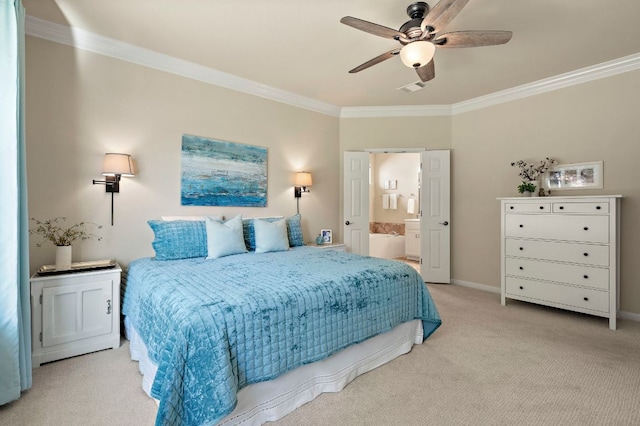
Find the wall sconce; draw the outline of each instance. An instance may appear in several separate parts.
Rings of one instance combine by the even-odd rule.
[[[306,172],[298,172],[295,177],[294,186],[295,184],[294,191],[294,197],[300,199],[302,192],[311,192],[306,188],[312,186],[312,177],[310,173]]]
[[[299,172],[295,174],[294,187],[294,196],[297,202],[297,213],[299,213],[299,200],[303,192],[310,192],[308,187],[312,186],[312,175],[308,172]]]
[[[106,192],[111,193],[111,224],[113,227],[114,205],[113,193],[119,193],[119,184],[122,176],[127,177],[131,177],[135,176],[132,157],[128,154],[116,153],[106,153],[104,158],[102,175],[105,176],[105,180],[93,180],[93,184],[104,184],[105,186]]]

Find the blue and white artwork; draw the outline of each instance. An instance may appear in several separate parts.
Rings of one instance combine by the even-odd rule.
[[[204,206],[229,206],[252,207],[265,207],[267,199],[267,148],[216,140],[190,135],[183,135],[181,156],[182,164],[181,199],[181,205]]]

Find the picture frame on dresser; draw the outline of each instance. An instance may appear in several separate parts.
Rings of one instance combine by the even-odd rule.
[[[332,230],[330,229],[322,229],[321,232],[321,236],[324,244],[332,244],[333,242],[332,234]]]
[[[603,181],[603,161],[588,162],[557,165],[545,172],[544,179],[544,184],[547,189],[552,190],[600,189],[604,188]]]

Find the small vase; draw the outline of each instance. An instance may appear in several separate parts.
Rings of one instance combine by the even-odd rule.
[[[532,193],[528,191],[524,191],[522,194],[523,197],[531,197],[532,195]]]
[[[71,269],[72,250],[72,246],[56,246],[55,267],[57,271],[63,270],[67,270]]]
[[[325,242],[324,241],[321,235],[319,234],[316,239],[316,243],[317,245],[321,245]]]

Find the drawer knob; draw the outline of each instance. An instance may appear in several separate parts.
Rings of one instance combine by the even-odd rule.
[[[588,279],[590,277],[587,275],[583,275],[584,280],[585,279]]]
[[[523,270],[523,267],[521,266],[518,268],[521,270]]]
[[[519,227],[522,228],[523,228],[523,224],[520,224]]]
[[[519,250],[523,251],[523,247],[520,247]]]
[[[564,206],[559,206],[559,209],[562,210],[564,209]]]
[[[586,231],[588,231],[589,228],[587,227],[582,228]]]
[[[523,290],[523,286],[519,286],[519,289],[522,290]]]
[[[589,253],[585,253],[587,252],[583,253],[583,254],[585,257],[589,256]]]
[[[544,210],[544,206],[540,206],[539,208],[540,210]]]
[[[514,206],[512,206],[508,207],[512,210],[514,209]]]
[[[596,206],[596,209],[599,210],[601,209],[601,206]]]
[[[589,298],[587,297],[582,298],[585,300],[583,301],[589,301]]]

